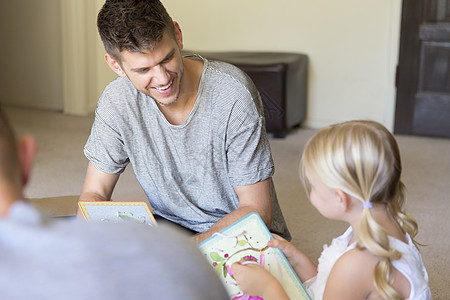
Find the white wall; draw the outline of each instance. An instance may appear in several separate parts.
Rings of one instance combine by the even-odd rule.
[[[316,0],[312,1],[308,0],[216,0],[212,1],[196,0],[183,1],[177,0],[162,0],[173,19],[179,22],[183,31],[185,48],[190,50],[207,51],[218,51],[235,50],[297,52],[307,54],[310,60],[308,108],[305,126],[317,128],[332,123],[351,119],[370,118],[381,122],[391,129],[393,125],[395,102],[395,93],[394,80],[398,54],[401,10],[401,0]]]
[[[95,26],[91,30],[95,31],[96,41],[95,54],[97,58],[96,63],[96,69],[97,83],[96,94],[98,100],[103,90],[110,81],[117,77],[116,73],[111,70],[107,64],[104,58],[105,52],[104,47],[98,34],[97,28],[95,22]],[[98,13],[104,2],[104,0],[95,0],[96,4],[96,13]],[[96,18],[95,21],[96,22]]]
[[[308,54],[310,60],[307,117],[304,126],[318,128],[332,123],[351,119],[370,118],[381,122],[391,129],[393,125],[395,102],[394,80],[398,54],[401,10],[401,0],[313,0],[215,0],[211,1],[199,0],[162,0],[173,19],[179,22],[183,30],[185,49],[205,51],[220,51],[235,50],[295,52]],[[75,114],[85,114],[93,111],[99,95],[107,84],[115,75],[104,62],[104,50],[97,33],[95,21],[96,15],[105,0],[0,0],[0,9],[2,73],[0,79],[0,101],[19,103],[30,101],[29,106],[60,109],[63,104],[64,111]]]
[[[1,63],[0,82],[0,103],[13,105],[56,110],[61,110],[63,106],[61,58],[60,7],[60,0],[0,0],[0,59]]]

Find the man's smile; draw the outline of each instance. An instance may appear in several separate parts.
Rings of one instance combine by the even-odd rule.
[[[168,92],[171,87],[173,83],[173,78],[167,85],[160,87],[154,87],[158,92],[163,93]]]

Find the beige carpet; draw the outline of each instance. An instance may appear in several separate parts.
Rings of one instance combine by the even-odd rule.
[[[433,299],[449,299],[450,293],[448,283],[450,276],[450,256],[448,252],[450,244],[450,210],[449,206],[450,194],[450,139],[444,139],[404,136],[397,136],[402,154],[404,172],[403,179],[408,189],[408,211],[417,218],[419,225],[418,241],[429,246],[421,248],[425,264],[428,270]],[[31,182],[26,190],[26,197],[37,198],[78,195],[82,188],[87,162],[82,151],[94,117],[74,117],[52,112],[30,110],[10,107],[5,109],[18,135],[29,132],[37,138],[39,149]],[[322,245],[343,232],[347,228],[346,224],[327,220],[317,213],[308,201],[299,180],[298,171],[299,157],[306,141],[316,131],[308,129],[299,129],[292,132],[283,140],[270,139],[276,170],[274,180],[281,206],[293,236],[293,243],[313,259],[317,259],[322,249]],[[114,200],[147,200],[134,177],[132,169],[128,168],[119,181],[113,196]],[[52,198],[54,205],[47,202],[44,208],[50,211],[59,203]],[[67,201],[74,205],[76,197],[59,198],[59,202]],[[63,212],[70,215],[70,209]]]

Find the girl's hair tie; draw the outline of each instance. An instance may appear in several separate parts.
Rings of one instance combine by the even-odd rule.
[[[363,203],[363,208],[372,208],[373,205],[372,202],[363,202],[362,205]]]

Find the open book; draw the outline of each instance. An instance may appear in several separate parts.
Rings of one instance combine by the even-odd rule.
[[[157,224],[147,203],[142,201],[80,201],[78,204],[84,217],[88,221],[98,221],[118,223],[117,222],[129,221],[141,223],[153,226]]]
[[[250,213],[250,214],[199,244],[200,250],[204,253],[206,258],[223,282],[229,294],[231,299],[242,299],[247,296],[241,291],[232,277],[229,273],[228,269],[235,261],[250,261],[250,263],[256,263],[261,265],[279,280],[284,288],[290,299],[311,299],[307,293],[301,282],[284,255],[280,249],[274,248],[266,247],[268,241],[274,238],[260,217],[257,213]]]

